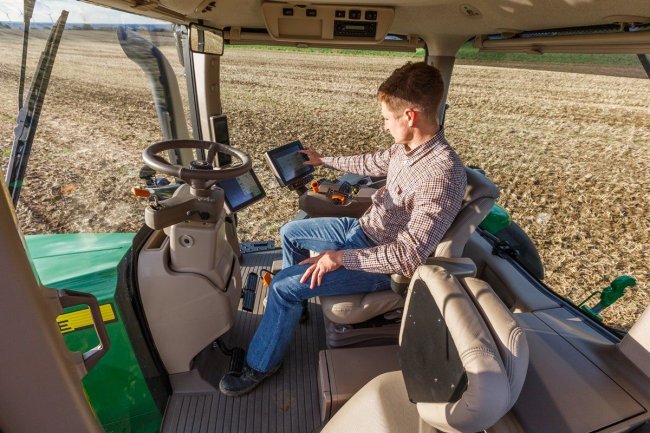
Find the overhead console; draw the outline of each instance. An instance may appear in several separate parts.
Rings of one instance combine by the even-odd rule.
[[[374,43],[381,43],[387,35],[394,18],[394,9],[390,7],[335,5],[308,4],[303,5],[278,2],[265,2],[262,6],[267,29],[272,38],[279,41],[300,42],[310,43],[315,41],[334,42],[345,44]]]

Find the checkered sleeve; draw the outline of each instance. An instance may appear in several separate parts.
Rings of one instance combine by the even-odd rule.
[[[364,249],[346,250],[343,255],[343,265],[348,269],[360,270],[378,273],[396,273],[411,277],[418,266],[425,262],[428,257],[434,252],[436,247],[450,226],[461,207],[464,189],[464,185],[459,185],[447,176],[436,176],[419,183],[414,199],[412,213],[406,228],[399,233],[395,241],[386,244]]]
[[[369,176],[384,176],[387,174],[391,153],[396,145],[394,145],[383,151],[372,153],[351,156],[333,157],[322,157],[323,167],[331,168],[360,175]]]

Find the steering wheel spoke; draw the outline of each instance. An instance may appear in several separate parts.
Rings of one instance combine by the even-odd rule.
[[[219,143],[215,143],[210,144],[206,158],[206,162],[213,164],[214,161],[219,149]]]

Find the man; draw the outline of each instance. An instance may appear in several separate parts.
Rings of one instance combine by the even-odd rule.
[[[364,175],[387,176],[387,183],[373,195],[371,206],[359,220],[351,218],[318,218],[294,221],[282,226],[283,269],[273,278],[269,291],[265,313],[248,349],[246,364],[242,373],[226,373],[220,383],[220,389],[225,395],[236,396],[250,392],[263,380],[277,371],[292,340],[295,328],[301,315],[304,301],[311,297],[346,294],[390,289],[390,273],[412,276],[416,268],[432,254],[460,209],[466,186],[466,175],[460,159],[446,141],[437,118],[444,87],[440,72],[435,68],[424,63],[408,63],[394,71],[379,88],[377,95],[384,120],[384,129],[389,131],[396,143],[385,151],[357,156],[328,158],[311,149],[301,151],[310,158],[304,164],[328,167]],[[309,250],[319,252],[318,256],[309,258]]]

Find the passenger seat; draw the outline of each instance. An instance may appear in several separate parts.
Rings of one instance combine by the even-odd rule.
[[[424,265],[418,268],[409,289],[400,335],[400,362],[403,370],[383,374],[370,381],[347,402],[322,429],[322,433],[343,432],[365,433],[404,432],[472,432],[483,431],[494,425],[508,413],[518,398],[527,373],[529,353],[525,334],[508,309],[486,283],[474,278],[455,278],[441,267]]]

